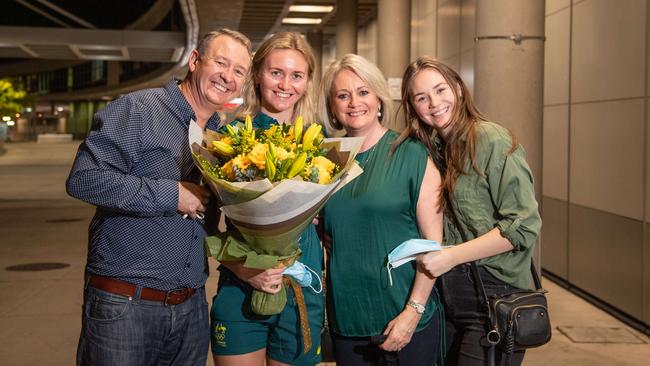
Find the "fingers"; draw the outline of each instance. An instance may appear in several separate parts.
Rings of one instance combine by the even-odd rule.
[[[407,321],[402,317],[399,316],[390,322],[383,333],[388,336],[385,341],[380,346],[381,349],[390,352],[398,352],[410,342],[414,330],[417,325],[417,322],[411,326],[409,321]]]
[[[382,349],[389,352],[399,352],[403,348],[410,342],[412,334],[404,331],[398,331],[395,329],[393,329],[388,336],[388,337],[380,347]]]
[[[179,196],[178,211],[189,216],[193,219],[200,215],[198,214],[205,212],[206,208],[210,198],[210,192],[206,187],[202,187],[190,182],[181,181],[179,184]]]
[[[282,287],[282,281],[279,281],[279,283],[272,283],[266,286],[267,287],[263,290],[266,292],[273,294],[275,294],[281,291]]]
[[[247,282],[254,288],[258,290],[273,294],[278,293],[281,289],[283,276],[282,273],[284,269],[267,269],[247,279]]]

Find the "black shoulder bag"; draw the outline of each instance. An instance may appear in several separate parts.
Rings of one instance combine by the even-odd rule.
[[[495,366],[495,346],[499,348],[506,356],[506,366],[510,366],[512,352],[540,346],[550,341],[552,330],[548,313],[547,300],[545,296],[546,290],[542,289],[541,282],[531,259],[531,271],[535,286],[535,290],[521,289],[498,295],[487,296],[476,262],[471,262],[471,270],[476,282],[479,299],[483,302],[487,312],[488,322],[488,331],[485,338],[488,348],[489,366]],[[449,200],[448,201],[448,210],[456,225],[463,241],[468,242],[460,226]]]
[[[546,291],[541,287],[541,283],[533,262],[531,260],[531,270],[535,286],[534,290],[522,289],[498,295],[487,296],[475,261],[471,263],[471,270],[476,281],[480,297],[486,306],[489,323],[489,327],[486,340],[490,348],[489,354],[490,360],[490,365],[494,365],[495,359],[494,347],[498,346],[506,356],[506,366],[510,365],[512,352],[540,346],[550,341],[552,332],[548,311],[547,300],[545,296]]]

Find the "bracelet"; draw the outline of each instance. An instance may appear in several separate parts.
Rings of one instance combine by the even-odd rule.
[[[413,300],[409,300],[407,303],[408,306],[410,306],[415,309],[417,313],[421,315],[425,313],[426,308],[424,305],[417,302]]]

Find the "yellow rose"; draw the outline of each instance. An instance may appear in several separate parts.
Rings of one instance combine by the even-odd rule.
[[[251,162],[251,160],[247,157],[249,156],[242,155],[238,155],[238,156],[232,159],[233,165],[237,167],[240,171],[242,171],[246,169],[250,166]]]
[[[235,179],[235,174],[233,168],[233,160],[235,159],[231,159],[220,168],[221,173],[225,175],[229,181],[234,181]]]
[[[331,175],[335,168],[335,164],[325,157],[321,156],[317,156],[313,158],[311,162],[313,166],[324,169],[327,173]]]
[[[316,168],[318,172],[318,183],[321,184],[326,184],[330,182],[331,178],[330,172],[328,172],[327,168],[324,167],[320,165],[314,165],[314,168]]]
[[[259,170],[264,170],[266,166],[266,154],[269,149],[268,144],[257,143],[253,148],[247,155],[251,162],[256,165]]]

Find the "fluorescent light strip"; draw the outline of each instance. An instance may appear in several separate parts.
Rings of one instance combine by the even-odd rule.
[[[307,5],[292,5],[288,8],[290,12],[296,12],[319,13],[327,13],[331,12],[334,8],[333,6],[327,6]]]
[[[287,17],[282,20],[283,25],[284,24],[293,24],[306,25],[321,24],[322,20],[323,19],[317,18],[295,18]]]

